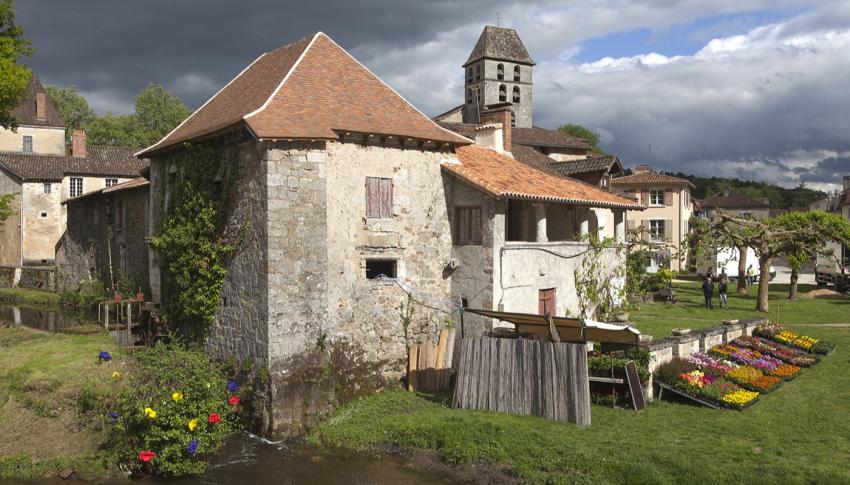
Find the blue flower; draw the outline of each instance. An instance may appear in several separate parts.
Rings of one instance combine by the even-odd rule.
[[[101,351],[99,354],[98,359],[101,361],[109,361],[113,358],[112,357],[109,353],[105,351]]]
[[[115,423],[119,417],[120,415],[119,413],[114,411],[110,411],[107,415],[112,423]]]
[[[236,381],[232,380],[230,380],[227,385],[227,390],[232,393],[237,391],[239,386],[238,385]]]
[[[199,443],[198,439],[194,439],[188,444],[187,448],[187,452],[191,455],[192,455],[196,452],[199,445]]]

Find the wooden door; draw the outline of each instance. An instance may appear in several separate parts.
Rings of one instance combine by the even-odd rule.
[[[539,290],[539,315],[555,315],[555,288],[549,289],[543,289]]]

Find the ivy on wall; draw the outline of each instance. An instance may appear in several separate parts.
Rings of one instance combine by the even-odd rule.
[[[187,145],[181,151],[157,164],[161,213],[159,235],[153,238],[151,244],[159,253],[164,277],[165,315],[172,330],[184,340],[197,342],[205,338],[219,308],[229,258],[235,253],[243,228],[234,230],[235,224],[226,220],[233,200],[232,195],[237,166],[236,157],[206,145]],[[176,172],[169,169],[176,166]]]

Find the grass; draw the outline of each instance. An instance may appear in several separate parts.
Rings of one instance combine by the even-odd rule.
[[[674,483],[678,482],[715,483],[849,483],[850,423],[847,416],[850,388],[843,381],[850,368],[850,328],[798,327],[799,331],[814,337],[830,340],[839,345],[836,352],[745,411],[717,411],[681,402],[652,402],[642,413],[593,405],[592,410],[593,425],[585,429],[532,417],[477,411],[452,410],[448,406],[405,391],[390,391],[356,401],[340,409],[311,433],[308,440],[319,447],[345,447],[359,449],[380,446],[433,450],[452,464],[488,463],[503,468],[523,482],[538,483]],[[727,316],[740,318],[762,315],[752,311],[753,298],[730,297],[731,311],[703,310],[696,304],[703,299],[696,284],[676,285],[680,301],[677,305],[646,305],[632,317],[645,332],[661,336],[678,326],[712,326]],[[847,323],[848,300],[801,300],[797,302],[782,302],[781,319],[788,324]],[[773,285],[777,295],[785,290],[779,285]]]
[[[30,479],[51,475],[64,468],[72,468],[80,475],[102,475],[114,461],[97,448],[102,441],[96,416],[92,416],[80,407],[94,394],[107,393],[112,371],[121,369],[124,364],[117,358],[108,364],[96,365],[98,353],[107,349],[114,357],[119,352],[115,344],[104,333],[75,335],[43,333],[20,327],[0,329],[0,478]]]
[[[22,305],[42,307],[59,307],[60,295],[50,292],[32,289],[18,288],[0,288],[0,302],[17,305]]]
[[[697,329],[720,325],[722,320],[767,317],[776,322],[777,305],[779,309],[779,321],[787,325],[821,323],[850,323],[850,298],[836,299],[822,299],[800,298],[796,301],[787,300],[788,284],[770,284],[770,312],[766,314],[755,310],[757,287],[752,285],[747,296],[734,295],[734,289],[730,284],[729,310],[719,309],[719,299],[715,294],[714,303],[715,309],[706,309],[700,283],[676,283],[674,287],[678,302],[674,304],[658,303],[642,304],[639,311],[632,312],[630,320],[641,332],[659,338],[670,335],[670,330],[677,327]],[[800,285],[799,290],[800,294],[816,289],[816,286]]]

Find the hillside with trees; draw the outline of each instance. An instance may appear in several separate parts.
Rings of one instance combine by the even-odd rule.
[[[670,173],[672,175],[690,180],[696,186],[692,191],[693,196],[699,199],[718,193],[727,187],[756,199],[768,198],[772,208],[806,207],[813,201],[825,196],[824,192],[807,188],[803,183],[793,188],[786,188],[765,182],[749,181],[717,177],[702,177],[680,173]]]

